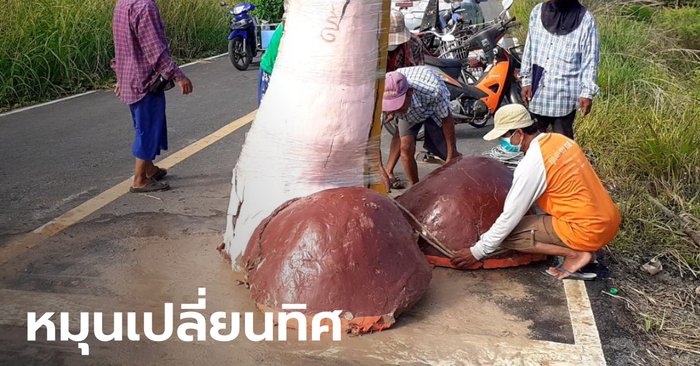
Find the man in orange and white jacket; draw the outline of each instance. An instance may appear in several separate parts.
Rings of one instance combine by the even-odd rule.
[[[505,201],[503,212],[492,226],[473,247],[457,252],[451,263],[460,268],[465,268],[501,249],[510,249],[522,252],[560,256],[566,258],[559,267],[548,268],[547,273],[557,278],[586,279],[595,278],[577,272],[591,261],[595,252],[612,241],[618,233],[621,220],[619,211],[581,149],[573,140],[556,133],[540,133],[526,108],[516,103],[500,108],[495,114],[495,128],[485,136],[485,140],[499,139],[511,149],[524,151],[525,155],[515,171],[512,185]],[[533,215],[527,214],[535,203],[546,215]]]

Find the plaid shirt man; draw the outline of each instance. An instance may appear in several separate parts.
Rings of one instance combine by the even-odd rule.
[[[523,56],[521,70],[522,86],[533,86],[533,95],[529,105],[530,112],[543,116],[556,117],[566,116],[576,109],[580,97],[591,99],[600,92],[596,83],[599,58],[599,43],[597,29],[594,18],[590,12],[586,13],[579,27],[568,35],[556,35],[549,32],[544,28],[541,19],[541,10],[542,4],[537,4],[534,8],[530,16],[529,30]],[[545,69],[537,85],[533,85],[533,65],[537,65]]]
[[[420,39],[416,35],[412,35],[409,41],[401,45],[399,45],[397,50],[389,53],[389,58],[387,68],[387,72],[394,71],[400,68],[423,65],[425,64],[424,54],[426,53],[425,47]]]
[[[132,104],[141,100],[161,74],[166,79],[182,80],[185,76],[171,58],[162,20],[155,0],[119,0],[114,11],[113,24],[113,33],[115,49],[115,58],[112,62],[112,67],[115,71],[120,89],[120,98],[124,104]]]
[[[432,118],[440,127],[442,124],[441,120],[447,117],[450,113],[450,93],[438,75],[427,67],[423,66],[418,66],[414,67],[402,68],[395,70],[406,77],[409,87],[414,90],[410,108],[405,114],[399,117],[411,125],[423,122],[429,118]]]

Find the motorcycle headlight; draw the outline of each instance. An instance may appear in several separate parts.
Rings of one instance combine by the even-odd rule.
[[[235,6],[233,10],[233,14],[236,15],[238,15],[242,13],[245,9],[245,5],[241,4]]]

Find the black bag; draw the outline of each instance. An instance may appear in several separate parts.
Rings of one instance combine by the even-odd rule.
[[[540,85],[541,80],[545,71],[544,68],[536,64],[533,64],[532,69],[532,96],[534,96]]]
[[[153,85],[151,87],[149,91],[150,93],[159,94],[164,92],[165,91],[172,89],[175,85],[174,81],[170,79],[166,79],[163,75],[159,75],[157,79]]]

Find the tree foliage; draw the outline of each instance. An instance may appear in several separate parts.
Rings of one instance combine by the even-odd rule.
[[[284,13],[284,0],[252,0],[252,2],[256,7],[255,13],[258,18],[271,21],[272,22],[277,22],[281,21]]]

